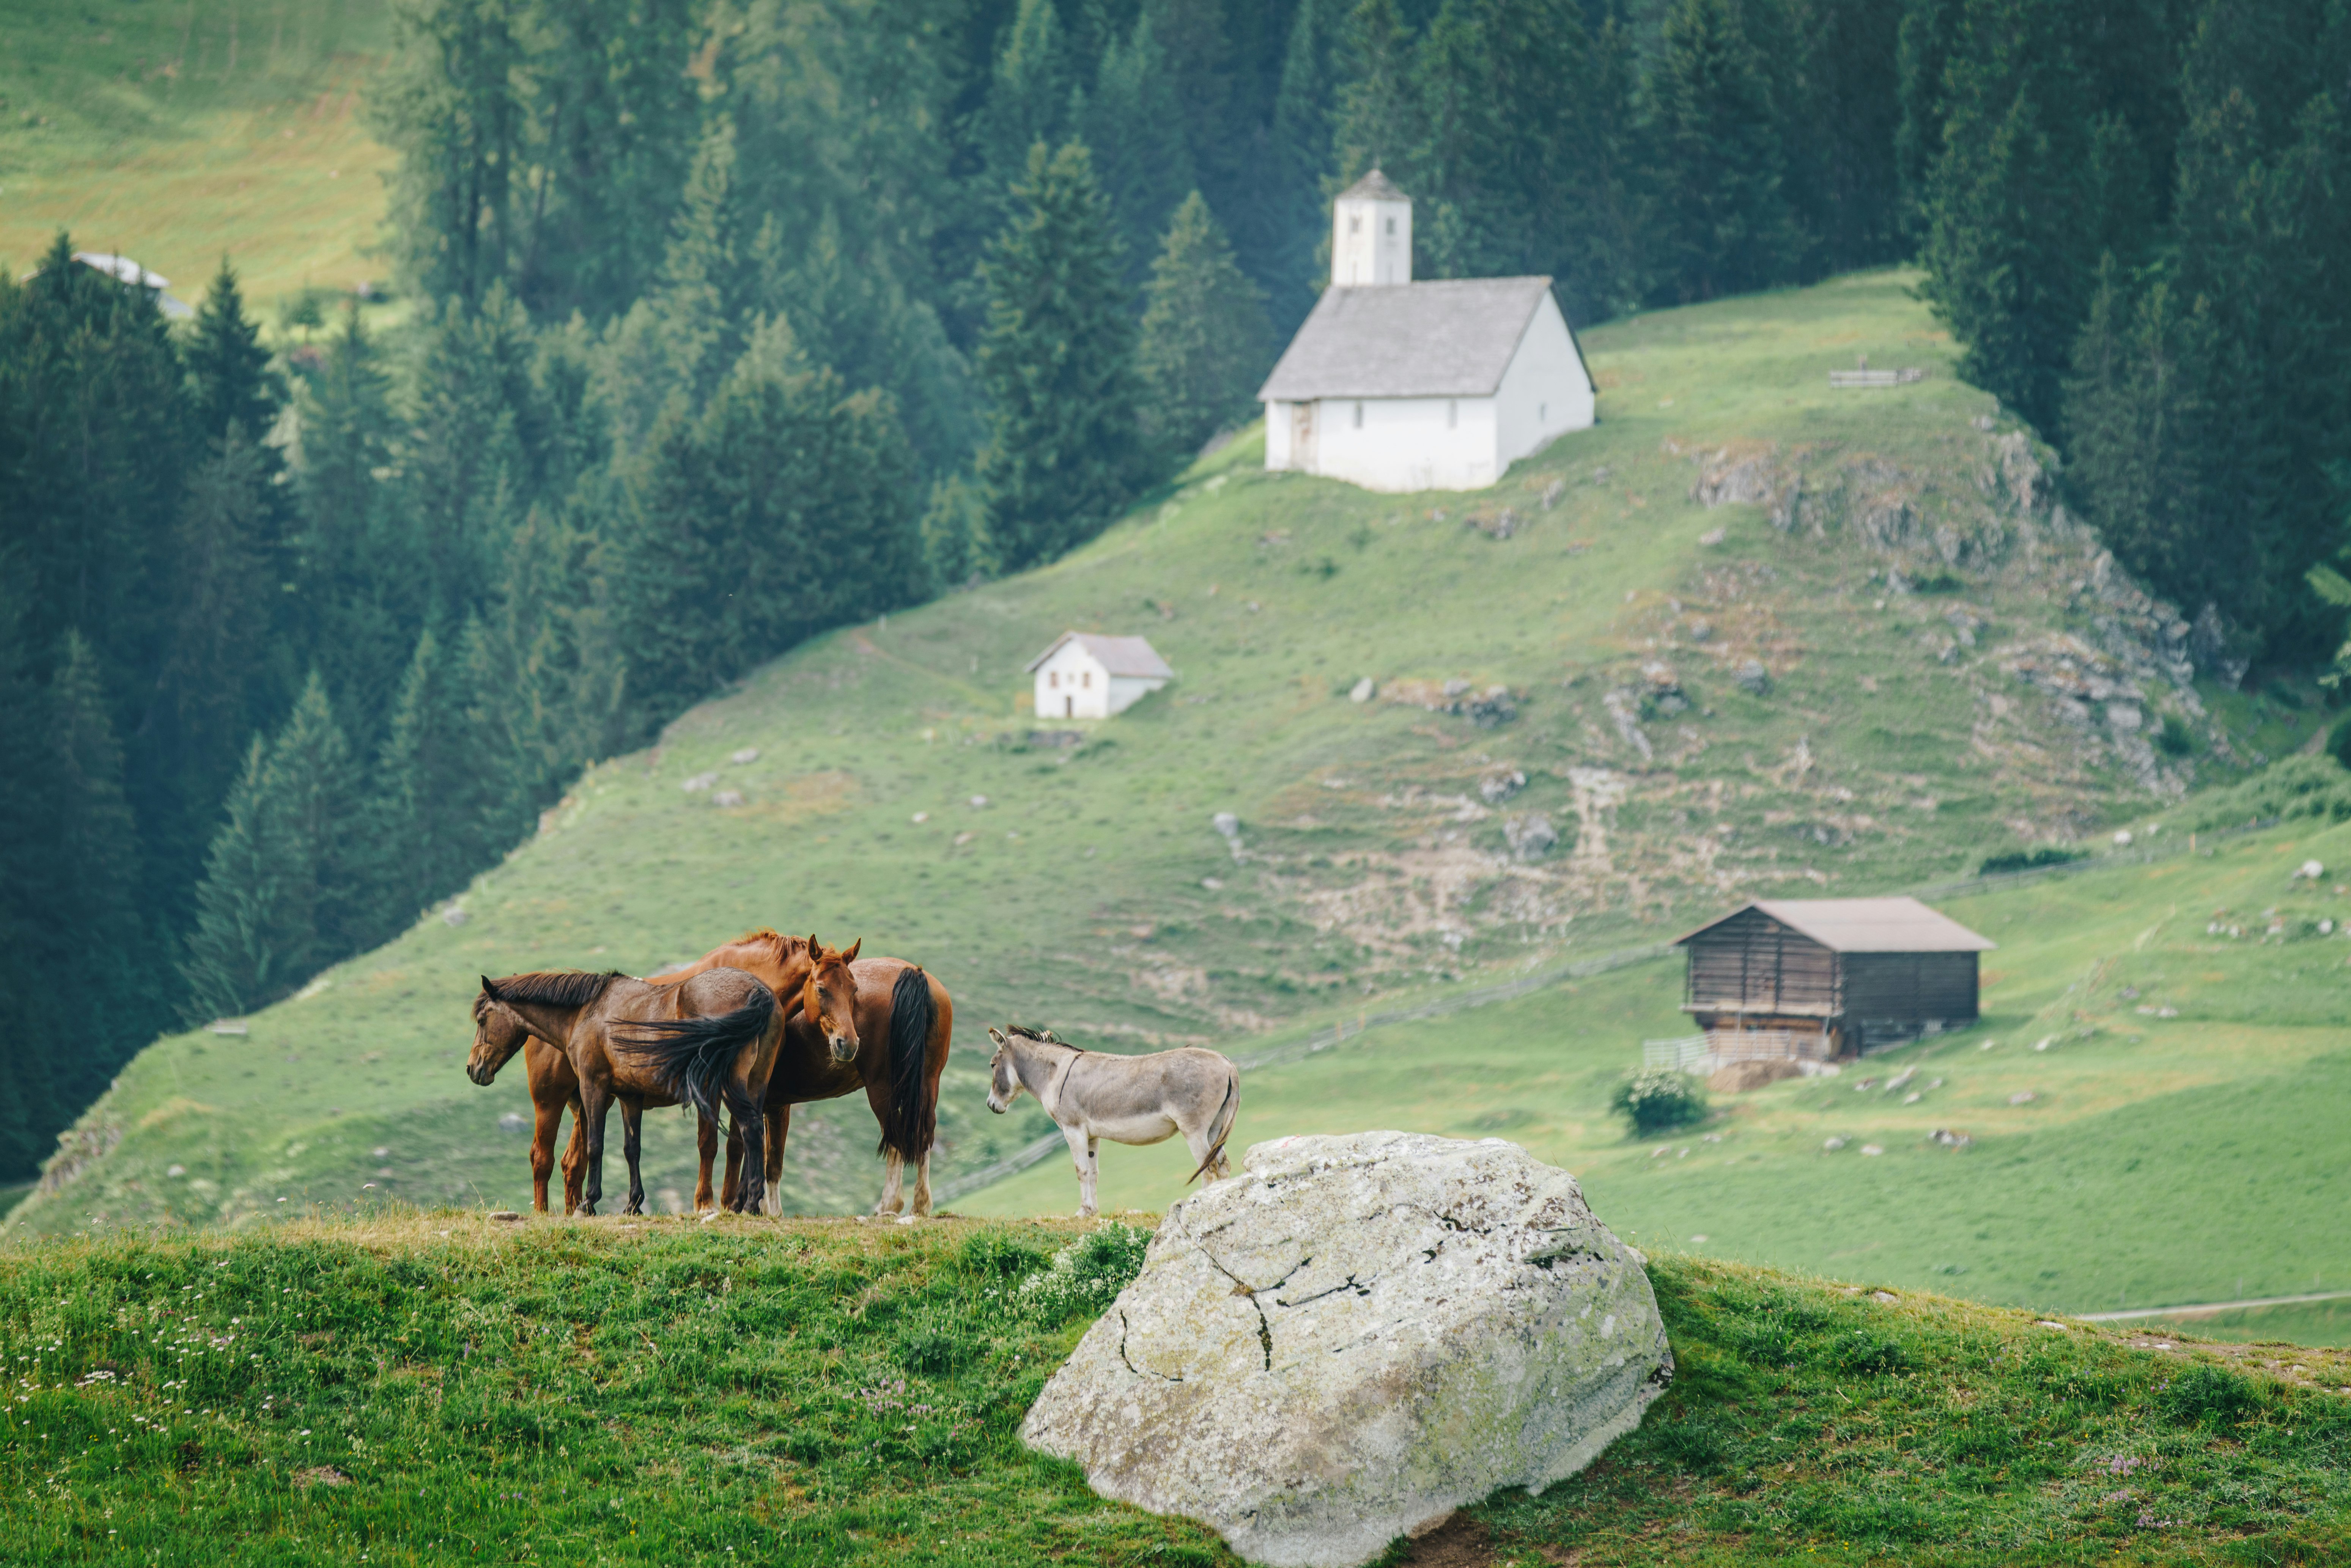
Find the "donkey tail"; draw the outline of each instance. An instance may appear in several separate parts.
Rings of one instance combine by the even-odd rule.
[[[1228,1062],[1228,1075],[1226,1094],[1212,1129],[1213,1143],[1200,1164],[1186,1180],[1187,1185],[1217,1164],[1230,1135],[1238,1111],[1238,1074]]]
[[[619,1026],[614,1032],[651,1060],[660,1086],[675,1099],[692,1105],[715,1125],[722,1121],[720,1107],[734,1061],[743,1049],[760,1040],[773,1025],[778,1007],[771,989],[758,984],[747,1004],[729,1013],[671,1020],[647,1020]]]
[[[917,1159],[927,1153],[935,1124],[935,1107],[930,1103],[931,1084],[927,1070],[928,1040],[937,1016],[927,974],[919,967],[908,965],[893,985],[889,1043],[891,1102],[876,1153],[896,1152],[905,1159]]]

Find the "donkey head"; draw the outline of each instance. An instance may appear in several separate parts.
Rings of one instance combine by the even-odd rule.
[[[481,978],[482,988],[472,1008],[476,1032],[466,1067],[467,1077],[477,1085],[491,1085],[499,1071],[530,1036],[524,1020],[500,998],[496,983],[486,976]]]
[[[990,1088],[986,1102],[992,1112],[1002,1113],[1008,1110],[1026,1086],[1018,1070],[1013,1046],[1015,1037],[1066,1047],[1050,1030],[1040,1030],[1014,1024],[1009,1035],[991,1026],[987,1031],[997,1046],[990,1064]]]
[[[804,1018],[823,1036],[835,1063],[845,1064],[854,1061],[861,1047],[854,1015],[858,986],[850,967],[862,946],[862,938],[844,950],[824,947],[813,934],[809,939],[810,968],[801,988],[801,1009]]]

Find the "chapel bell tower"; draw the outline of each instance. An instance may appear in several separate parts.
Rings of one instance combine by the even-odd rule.
[[[1405,285],[1412,281],[1411,200],[1376,168],[1336,198],[1333,211],[1332,287]]]

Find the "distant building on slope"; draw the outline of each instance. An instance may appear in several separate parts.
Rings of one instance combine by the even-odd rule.
[[[1979,955],[1997,945],[1911,897],[1756,901],[1677,939],[1688,955],[1684,1010],[1692,1014],[1718,1061],[1779,1055],[1822,1061],[1975,1021],[1979,1015]],[[1763,1050],[1740,1049],[1746,1036],[1768,1035]]]
[[[1332,282],[1258,394],[1266,410],[1267,467],[1341,478],[1374,490],[1471,489],[1491,486],[1510,465],[1565,432],[1587,428],[1595,421],[1595,390],[1576,341],[1542,277],[1413,282],[1411,269],[1411,201],[1375,169],[1334,203]]]
[[[169,280],[159,274],[152,272],[131,258],[112,253],[74,252],[72,260],[113,277],[127,287],[145,288],[156,295],[159,307],[165,318],[174,321],[193,319],[194,308],[168,291]]]
[[[1067,632],[1028,666],[1034,678],[1035,712],[1039,718],[1101,718],[1113,716],[1174,679],[1175,672],[1143,636],[1110,636]]]

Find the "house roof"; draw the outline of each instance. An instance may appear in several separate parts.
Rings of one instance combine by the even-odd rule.
[[[1898,896],[1878,898],[1756,901],[1676,938],[1676,945],[1682,945],[1749,910],[1756,910],[1834,951],[1862,954],[1978,951],[1993,950],[1997,945],[1913,898]]]
[[[1146,678],[1174,678],[1175,672],[1144,637],[1090,634],[1071,631],[1064,633],[1026,666],[1032,674],[1069,643],[1077,642],[1101,664],[1109,674],[1118,677]]]
[[[1374,169],[1339,195],[1338,200],[1363,199],[1410,202],[1410,198],[1377,168]]]
[[[1552,280],[1542,276],[1327,288],[1258,394],[1259,401],[1299,402],[1331,397],[1479,396],[1494,394]]]

